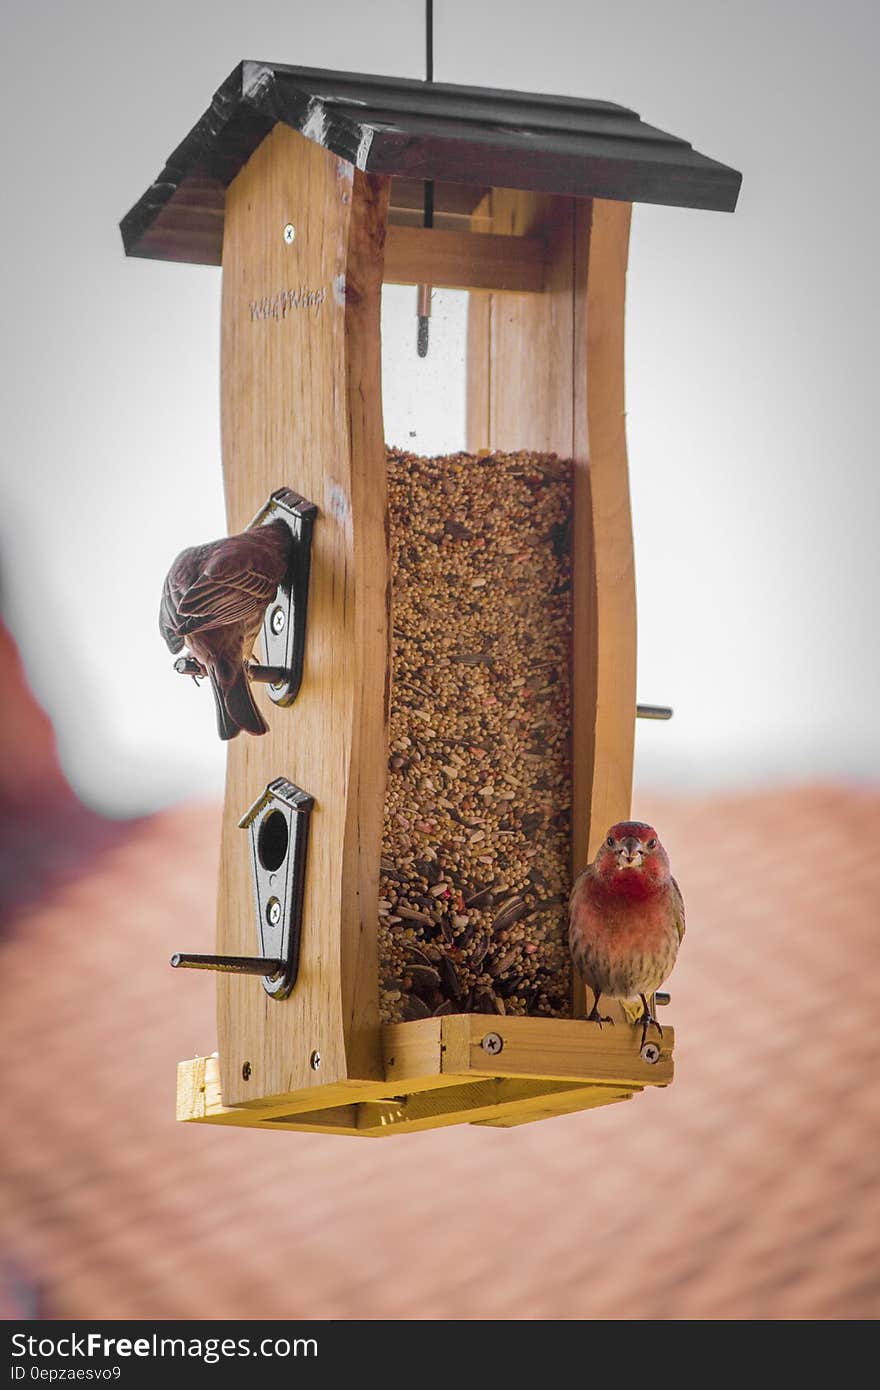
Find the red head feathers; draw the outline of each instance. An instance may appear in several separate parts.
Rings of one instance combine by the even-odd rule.
[[[643,822],[626,821],[617,823],[610,828],[596,856],[595,868],[598,879],[612,891],[641,896],[667,884],[670,876],[669,859],[653,827]]]

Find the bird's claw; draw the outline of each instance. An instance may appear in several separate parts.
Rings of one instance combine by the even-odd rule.
[[[191,677],[198,686],[200,679],[207,677],[207,669],[201,662],[190,656],[185,656],[177,659],[174,663],[174,669],[177,673]]]
[[[661,1039],[663,1036],[663,1028],[650,1012],[646,1010],[643,1014],[641,1019],[642,1033],[640,1046],[644,1047],[649,1026],[652,1025],[656,1028]]]
[[[591,1011],[586,1017],[586,1021],[590,1021],[598,1023],[600,1027],[605,1023],[614,1025],[614,1019],[610,1016],[604,1016],[600,1015],[595,1005],[594,1005]]]

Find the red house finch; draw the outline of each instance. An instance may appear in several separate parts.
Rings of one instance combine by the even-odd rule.
[[[278,520],[220,540],[183,551],[173,563],[165,580],[159,616],[160,631],[172,653],[179,653],[186,642],[202,673],[210,678],[216,704],[220,739],[235,738],[242,729],[257,736],[269,730],[253,699],[246,668],[267,607],[288,569],[292,537],[285,522]]]
[[[611,827],[594,861],[577,878],[570,897],[569,943],[574,962],[595,997],[589,1019],[600,1023],[612,1021],[599,1015],[598,1003],[602,993],[618,999],[642,999],[642,1045],[650,1023],[663,1030],[650,1013],[647,996],[657,990],[671,972],[685,931],[685,912],[681,891],[671,874],[668,856],[652,826],[637,822],[622,822]]]

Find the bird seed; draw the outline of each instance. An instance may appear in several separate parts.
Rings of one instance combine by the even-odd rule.
[[[571,805],[570,731],[571,559],[572,470],[570,462],[532,453],[423,458],[390,449],[388,467],[392,588],[392,670],[388,768],[380,875],[379,959],[381,1017],[388,1022],[462,1012],[570,1017],[571,967],[567,944]]]

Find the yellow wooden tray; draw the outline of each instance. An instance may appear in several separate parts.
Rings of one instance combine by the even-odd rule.
[[[673,1078],[674,1029],[665,1026],[662,1039],[651,1028],[646,1049],[641,1047],[641,1027],[622,1024],[601,1026],[585,1021],[461,1014],[383,1026],[384,1081],[320,1084],[318,1067],[315,1086],[234,1106],[222,1104],[219,1061],[216,1056],[181,1062],[178,1069],[177,1118],[183,1121],[375,1137],[464,1123],[507,1127],[624,1100],[649,1086],[667,1086]]]

